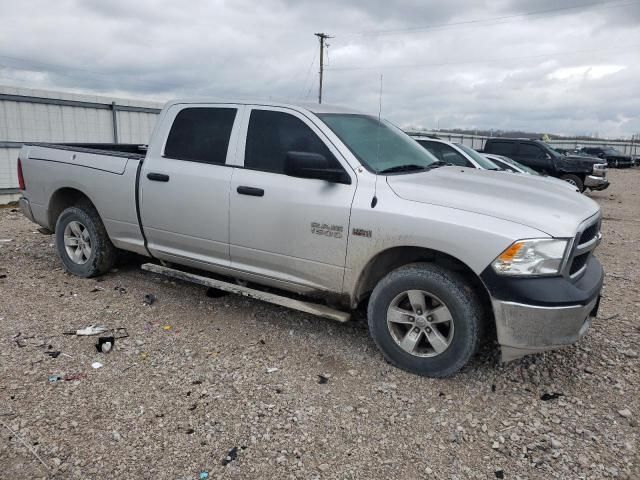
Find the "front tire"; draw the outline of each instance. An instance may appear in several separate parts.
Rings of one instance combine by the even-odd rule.
[[[98,213],[91,204],[83,204],[66,208],[57,219],[55,234],[57,252],[66,270],[75,275],[87,278],[101,275],[109,271],[115,263],[117,254],[116,249],[110,240]]]
[[[583,192],[585,188],[582,179],[579,177],[575,175],[571,174],[566,174],[561,177],[561,179],[576,187],[580,192]]]
[[[438,378],[450,376],[460,370],[470,359],[476,351],[481,340],[482,324],[482,306],[477,294],[458,274],[433,264],[424,263],[405,266],[393,271],[383,278],[373,290],[368,307],[368,321],[371,334],[378,347],[388,361],[399,368],[419,375]]]

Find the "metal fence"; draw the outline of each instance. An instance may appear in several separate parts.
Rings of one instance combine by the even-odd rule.
[[[561,148],[571,150],[591,146],[608,146],[613,147],[627,155],[636,156],[640,156],[640,143],[636,142],[628,141],[594,140],[564,139],[553,139],[546,142],[551,146],[555,148]],[[487,139],[493,137],[487,136],[435,131],[416,131],[412,130],[407,132],[411,136],[428,135],[436,136],[441,139],[466,145],[477,150],[482,150]]]
[[[17,191],[17,181],[16,162],[18,152],[23,143],[49,142],[54,143],[137,143],[144,144],[148,142],[161,106],[160,103],[100,97],[88,95],[44,91],[0,86],[0,202],[11,200]]]

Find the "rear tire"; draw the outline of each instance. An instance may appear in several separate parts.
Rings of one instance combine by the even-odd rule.
[[[419,375],[438,378],[450,376],[460,370],[475,353],[482,337],[482,305],[476,293],[460,275],[433,264],[422,263],[405,266],[393,271],[383,278],[373,290],[368,307],[369,330],[376,344],[388,361],[399,368]]]
[[[87,278],[101,275],[109,271],[115,263],[117,256],[117,251],[109,238],[103,223],[96,209],[90,204],[82,204],[66,208],[60,215],[56,223],[55,235],[57,252],[66,270],[74,275]]]
[[[575,186],[580,192],[584,192],[584,184],[582,180],[577,176],[572,174],[566,174],[561,177],[561,179]]]

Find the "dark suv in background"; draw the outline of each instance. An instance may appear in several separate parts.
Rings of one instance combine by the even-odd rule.
[[[597,158],[593,158],[581,156],[566,156],[559,153],[544,142],[539,140],[499,138],[488,138],[485,144],[484,153],[506,156],[531,168],[542,174],[562,179],[572,184],[582,192],[587,188],[594,190],[604,190],[610,185],[606,177],[606,164]]]
[[[612,147],[603,146],[601,147],[593,147],[583,147],[580,151],[586,154],[606,160],[609,167],[614,168],[625,168],[632,167],[634,164],[632,157],[628,155],[626,155]]]

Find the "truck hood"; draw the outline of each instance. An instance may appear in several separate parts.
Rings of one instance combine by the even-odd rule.
[[[607,162],[599,158],[595,157],[574,156],[568,155],[570,156],[563,156],[556,160],[561,164],[568,166],[578,167],[583,169],[586,171],[591,172],[594,165],[599,164],[605,163]]]
[[[430,171],[408,174],[388,176],[387,183],[397,196],[406,200],[469,211],[513,222],[537,229],[553,237],[573,237],[576,233],[578,225],[583,221],[599,212],[598,204],[585,196],[568,188],[564,185],[542,179],[532,175],[521,175],[458,167],[441,167]]]

